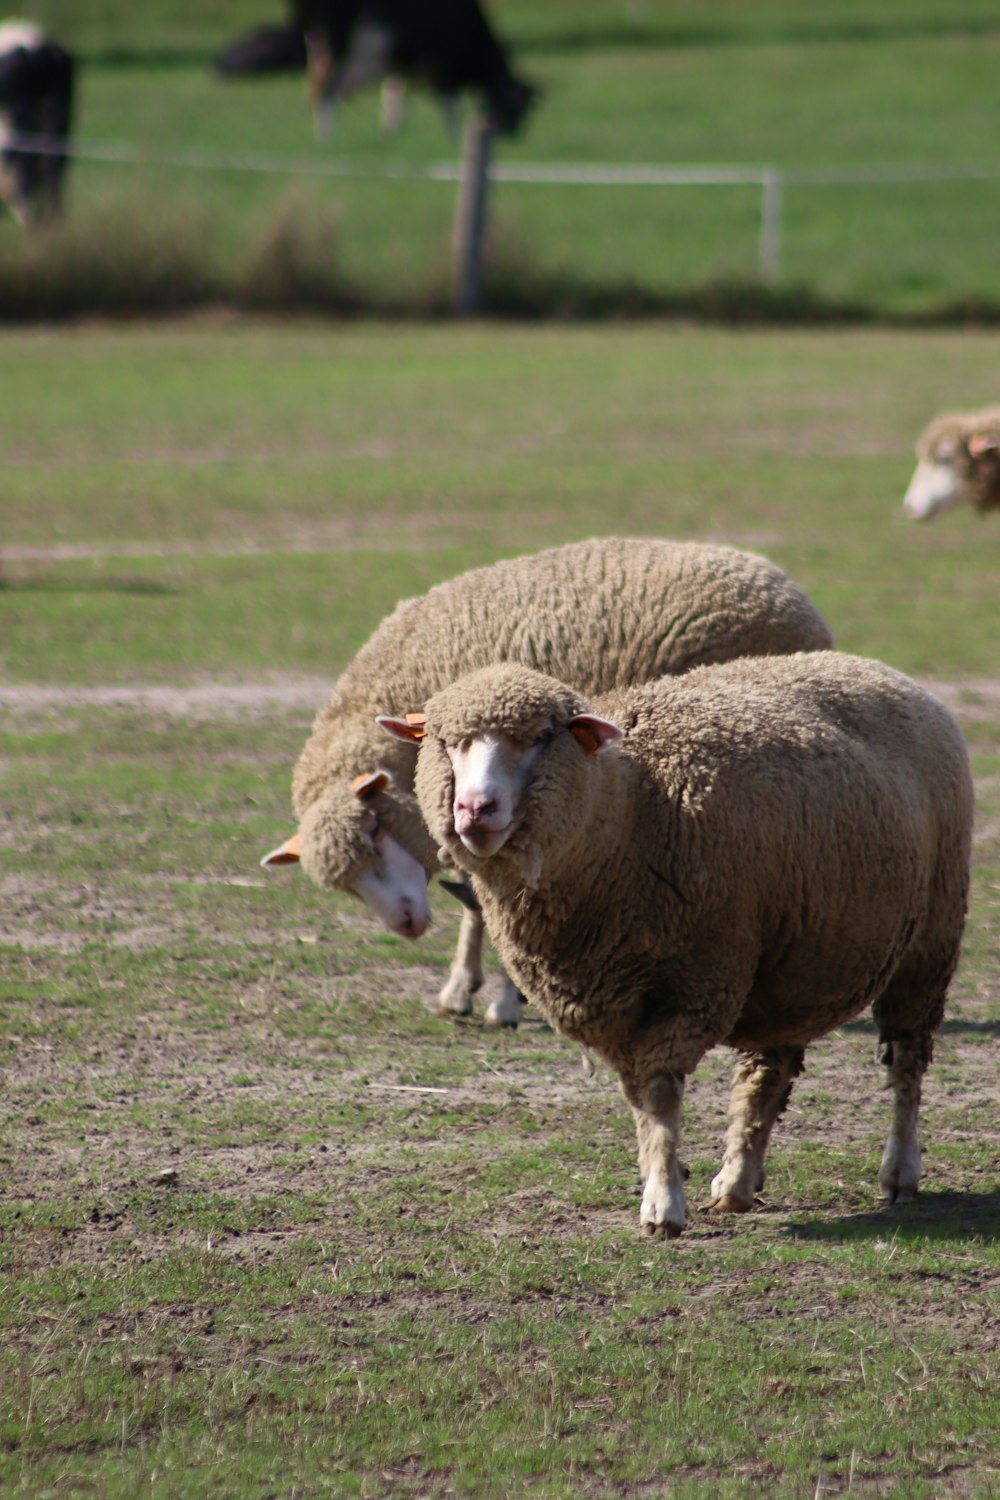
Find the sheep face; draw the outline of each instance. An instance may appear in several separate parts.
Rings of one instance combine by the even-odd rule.
[[[918,463],[904,497],[903,509],[911,519],[926,521],[960,503],[969,503],[982,510],[1000,505],[1000,414],[996,410],[966,415],[944,416],[931,423],[922,436],[917,449]]]
[[[469,853],[488,859],[500,850],[514,831],[521,811],[522,796],[533,764],[552,733],[546,729],[530,744],[525,745],[503,734],[489,733],[464,739],[457,745],[444,747],[452,772],[452,828]]]
[[[301,860],[305,872],[319,885],[348,892],[363,900],[392,932],[408,938],[420,937],[430,922],[427,886],[434,853],[425,834],[418,843],[424,862],[412,852],[414,797],[398,790],[384,770],[358,777],[350,786],[334,784],[303,813],[298,834],[260,861],[264,866]]]
[[[427,706],[426,726],[414,734],[412,724],[382,719],[382,726],[399,738],[424,738],[418,765],[416,791],[424,816],[450,859],[474,872],[505,849],[515,861],[535,866],[539,858],[534,836],[542,815],[547,826],[561,823],[568,837],[574,829],[582,795],[580,762],[623,737],[621,729],[585,711],[573,691],[526,668],[498,667],[475,673],[434,697]]]

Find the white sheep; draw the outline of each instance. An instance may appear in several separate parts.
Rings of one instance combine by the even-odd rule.
[[[320,886],[353,892],[367,901],[392,931],[414,939],[428,925],[427,879],[437,867],[436,846],[430,842],[412,792],[416,750],[387,740],[373,723],[377,714],[397,715],[470,670],[504,659],[565,676],[585,691],[600,691],[744,654],[775,654],[827,648],[833,640],[819,612],[783,571],[765,559],[730,548],[693,543],[607,538],[576,543],[473,570],[397,606],[344,671],[328,706],[321,710],[295,769],[292,792],[299,833],[263,860],[265,864],[297,859]],[[450,975],[437,1000],[441,1011],[464,1015],[482,981],[482,919],[476,910],[465,911]],[[516,988],[507,982],[486,1016],[487,1024],[516,1024],[521,1008]]]
[[[917,464],[903,500],[904,511],[911,519],[927,520],[958,504],[969,504],[981,511],[1000,509],[1000,406],[974,412],[945,414],[934,419],[922,433],[917,445]]]
[[[723,1042],[738,1051],[723,1163],[711,1186],[714,1207],[747,1211],[764,1182],[764,1149],[803,1063],[805,1046],[871,1005],[894,1096],[893,1122],[878,1175],[883,1197],[902,1201],[916,1194],[920,1172],[917,1124],[921,1085],[957,958],[966,908],[973,800],[968,755],[948,710],[912,681],[882,664],[831,652],[720,664],[610,695],[589,709],[577,690],[521,667],[495,666],[456,682],[426,703],[426,724],[384,721],[391,734],[422,737],[415,786],[422,812],[445,857],[468,872],[498,954],[524,993],[556,1027],[612,1064],[635,1116],[643,1189],[640,1222],[651,1233],[680,1234],[686,1211],[677,1151],[683,1083],[709,1048]]]

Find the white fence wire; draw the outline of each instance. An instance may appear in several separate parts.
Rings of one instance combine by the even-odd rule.
[[[852,167],[786,168],[770,164],[625,164],[534,162],[503,164],[491,160],[487,169],[489,182],[541,186],[657,188],[751,186],[761,191],[757,262],[761,278],[772,279],[781,271],[782,221],[787,190],[801,186],[906,185],[1000,180],[1000,166],[985,164],[889,164]],[[464,173],[462,160],[420,163],[359,161],[275,156],[267,154],[150,149],[125,143],[80,141],[68,145],[41,136],[25,136],[4,141],[4,148],[44,154],[63,154],[74,159],[130,166],[159,166],[193,170],[335,178],[404,180],[459,184]]]

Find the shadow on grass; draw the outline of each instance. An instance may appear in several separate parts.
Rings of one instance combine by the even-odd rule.
[[[58,322],[97,316],[113,319],[165,317],[214,308],[253,314],[324,317],[334,320],[375,317],[406,322],[436,322],[454,319],[454,276],[450,244],[445,240],[403,290],[356,277],[345,269],[341,252],[343,229],[338,210],[296,190],[287,194],[254,242],[236,262],[220,250],[220,228],[203,202],[109,197],[40,234],[0,245],[0,325]],[[679,319],[726,326],[994,326],[1000,323],[1000,303],[987,296],[945,300],[907,313],[896,313],[867,299],[831,296],[803,282],[768,282],[755,275],[719,277],[676,288],[650,285],[631,277],[591,278],[569,267],[540,260],[531,244],[501,222],[490,234],[484,277],[483,319],[574,323],[607,320]]]
[[[946,1016],[935,1034],[940,1036],[960,1037],[964,1036],[975,1039],[1000,1039],[1000,1019],[974,1020]],[[856,1035],[869,1035],[874,1040],[876,1036],[876,1028],[870,1016],[863,1016],[837,1027],[838,1031]]]
[[[183,591],[178,587],[158,580],[138,578],[108,578],[76,580],[43,576],[29,579],[12,579],[0,577],[0,592],[51,593],[110,593],[146,596],[176,595]]]
[[[971,1237],[990,1244],[1000,1241],[1000,1189],[981,1193],[947,1191],[922,1193],[915,1202],[831,1218],[798,1220],[788,1225],[786,1232],[790,1238],[801,1240],[852,1242],[877,1239],[944,1242],[966,1241]]]
[[[687,24],[667,14],[652,14],[593,24],[555,25],[524,36],[507,26],[501,29],[516,55],[578,55],[608,51],[763,46],[780,44],[811,45],[937,40],[953,37],[967,38],[992,35],[997,29],[994,17],[955,14],[956,7],[939,15],[913,15],[901,6],[893,13],[860,18],[826,17],[820,12],[805,19],[739,18],[734,25],[721,16],[713,25],[700,20]],[[89,65],[106,69],[203,69],[210,73],[216,47],[179,41],[174,45],[158,42],[148,45],[120,43],[81,49],[80,55]]]
[[[963,17],[952,14],[914,16],[901,7],[895,14],[853,19],[817,14],[806,20],[750,20],[746,24],[727,25],[723,19],[714,24],[684,24],[665,15],[592,26],[583,24],[516,39],[517,54],[578,54],[606,51],[731,47],[790,45],[794,46],[936,40],[993,36],[997,23],[992,16]]]

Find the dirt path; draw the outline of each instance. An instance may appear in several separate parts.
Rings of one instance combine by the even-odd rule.
[[[186,684],[140,683],[102,684],[75,687],[43,684],[0,684],[0,712],[39,714],[48,711],[57,714],[72,706],[142,711],[155,710],[171,716],[214,717],[243,713],[260,716],[276,710],[293,708],[314,709],[327,701],[334,679],[302,674],[272,674],[259,680],[207,679]],[[923,685],[948,706],[960,721],[979,723],[1000,720],[1000,678],[959,681],[923,680]]]

